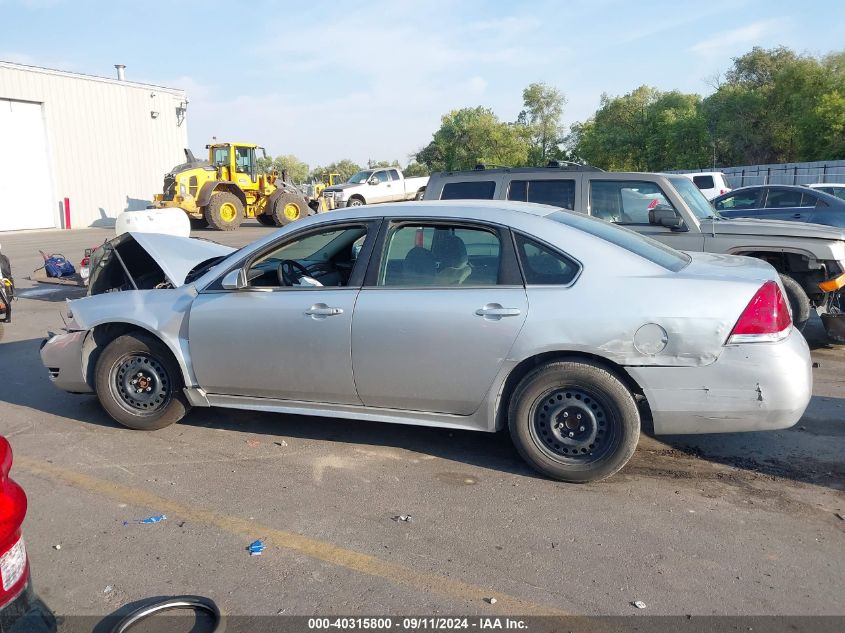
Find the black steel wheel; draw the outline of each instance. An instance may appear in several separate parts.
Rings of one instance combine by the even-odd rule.
[[[639,410],[630,390],[619,378],[606,368],[590,361],[578,359],[552,362],[540,366],[531,371],[520,381],[510,398],[508,420],[511,436],[520,455],[532,466],[547,476],[567,482],[580,483],[599,480],[610,476],[622,468],[632,456],[639,438],[640,424]]]
[[[98,358],[95,373],[95,387],[98,398],[106,412],[117,422],[130,428],[142,430],[156,430],[177,422],[190,410],[190,406],[182,390],[183,384],[181,372],[169,349],[160,341],[149,335],[140,332],[119,336],[108,344]]]
[[[611,409],[604,404],[601,398],[590,391],[580,388],[551,389],[537,399],[532,408],[531,436],[539,448],[547,453],[549,457],[558,461],[578,463],[588,463],[602,460],[607,452],[612,451],[618,439],[617,426],[612,418]]]

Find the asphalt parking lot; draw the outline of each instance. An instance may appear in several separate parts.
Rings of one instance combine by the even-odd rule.
[[[24,530],[37,592],[60,615],[104,615],[143,597],[178,593],[210,596],[229,614],[518,614],[551,613],[627,615],[637,612],[630,602],[645,601],[647,614],[845,614],[841,583],[845,573],[845,348],[827,346],[815,321],[807,331],[816,364],[813,402],[798,426],[782,432],[656,438],[643,436],[634,458],[622,472],[605,482],[577,487],[537,477],[519,458],[504,435],[200,408],[178,425],[148,434],[120,428],[105,415],[94,397],[65,394],[52,387],[37,353],[46,330],[60,328],[65,298],[82,296],[81,290],[38,284],[25,279],[39,263],[38,249],[62,253],[73,261],[113,233],[105,228],[67,232],[33,232],[2,236],[2,250],[11,258],[20,297],[0,345],[0,433],[9,438],[15,453],[14,477],[28,492],[30,507]],[[200,230],[201,237],[240,246],[271,230],[255,224],[230,234]],[[260,537],[268,544],[263,556],[249,557],[246,546]],[[161,513],[168,519],[149,526],[134,521]],[[232,323],[232,327],[256,328],[256,323]]]

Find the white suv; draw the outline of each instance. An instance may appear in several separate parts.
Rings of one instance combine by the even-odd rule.
[[[731,188],[724,173],[720,172],[699,172],[697,173],[685,173],[681,175],[692,180],[708,200],[712,200],[718,196],[731,191]]]

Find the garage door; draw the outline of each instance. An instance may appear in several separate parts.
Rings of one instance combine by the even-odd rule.
[[[0,231],[55,227],[56,211],[52,194],[46,138],[41,104],[6,100],[0,99],[0,138],[2,142],[0,149]]]

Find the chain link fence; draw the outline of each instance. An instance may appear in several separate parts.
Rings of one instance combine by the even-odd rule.
[[[713,169],[678,170],[671,173],[693,173],[715,171],[720,171],[725,174],[731,187],[736,188],[748,185],[783,184],[796,185],[803,185],[817,183],[845,183],[845,159],[835,161],[826,161],[795,163],[760,165],[725,167]]]

